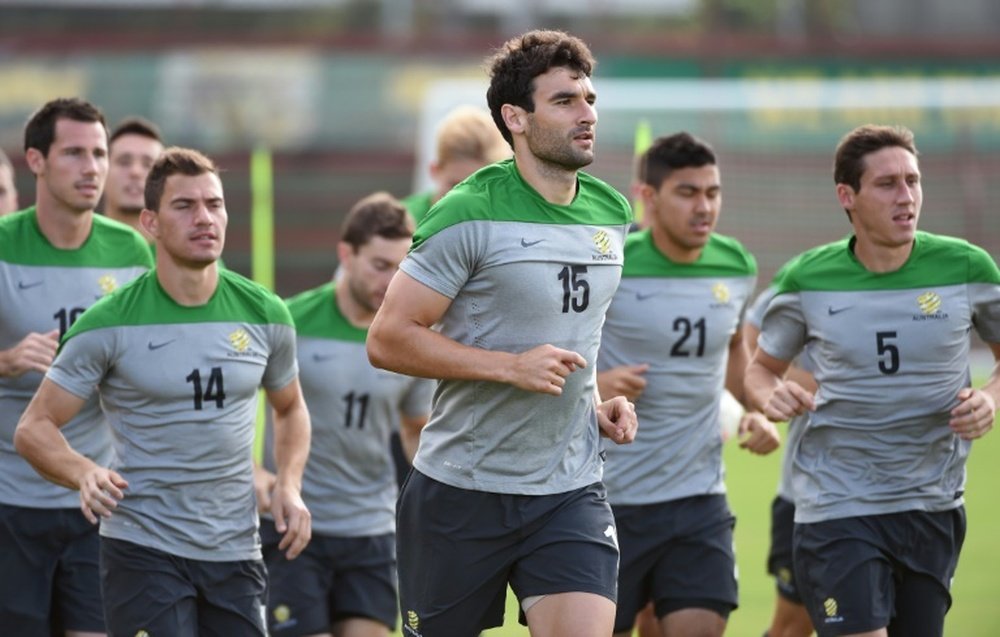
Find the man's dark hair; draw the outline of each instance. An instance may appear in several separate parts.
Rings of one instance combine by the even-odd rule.
[[[218,174],[218,169],[212,160],[196,150],[177,147],[172,147],[165,150],[157,159],[150,170],[146,180],[144,192],[144,202],[147,209],[158,212],[166,182],[171,175],[180,174],[186,176],[196,176],[208,173]]]
[[[686,132],[679,132],[674,134],[657,138],[647,150],[638,158],[637,175],[640,182],[651,186],[656,189],[676,170],[701,167],[707,165],[717,165],[715,152],[709,144]]]
[[[918,155],[912,131],[903,126],[869,125],[858,127],[846,134],[840,141],[835,152],[834,171],[834,183],[839,184],[847,184],[856,192],[860,191],[862,175],[865,169],[865,157],[869,154],[887,147],[902,147],[916,157]]]
[[[363,198],[354,205],[348,213],[341,227],[340,240],[351,245],[355,253],[376,235],[387,239],[398,239],[412,237],[414,230],[414,223],[405,206],[387,192],[376,192]]]
[[[24,135],[24,149],[27,154],[29,148],[34,148],[47,157],[55,136],[56,122],[61,119],[68,119],[81,122],[99,122],[107,133],[107,127],[104,116],[98,108],[89,102],[80,98],[56,98],[46,103],[31,116],[26,125]]]
[[[506,141],[512,145],[512,135],[504,122],[501,109],[504,104],[513,104],[533,113],[535,108],[532,96],[534,89],[534,79],[555,67],[565,67],[588,77],[592,75],[596,62],[587,45],[580,39],[560,31],[546,30],[534,30],[507,41],[486,61],[491,81],[487,94],[487,102],[493,119]]]
[[[159,128],[152,122],[141,117],[133,116],[125,119],[120,122],[111,133],[109,141],[109,147],[117,138],[127,135],[136,135],[149,138],[157,141],[163,143]]]

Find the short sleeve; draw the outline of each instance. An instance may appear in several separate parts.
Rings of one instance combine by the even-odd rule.
[[[105,328],[82,332],[65,339],[56,358],[45,376],[67,391],[82,399],[88,399],[105,376],[112,360],[114,344],[114,330]]]
[[[289,325],[270,325],[268,329],[271,335],[271,350],[261,383],[265,389],[274,391],[284,388],[298,376],[298,367],[296,355],[296,337],[294,329]]]
[[[758,341],[758,347],[769,355],[780,360],[791,361],[800,353],[804,346],[806,338],[806,325],[801,303],[801,296],[797,293],[784,293],[773,297],[766,306],[761,323],[761,331]]]

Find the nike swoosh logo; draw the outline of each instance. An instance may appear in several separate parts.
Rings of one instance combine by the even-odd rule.
[[[25,290],[33,288],[42,285],[45,281],[40,281],[28,283],[22,281],[18,281],[18,288],[21,290]]]
[[[159,349],[172,343],[177,339],[173,339],[160,343],[154,344],[152,341],[148,342],[148,349],[151,351]]]
[[[337,356],[333,354],[327,354],[325,355],[317,353],[314,353],[312,357],[315,362],[323,362],[328,361],[333,359]]]
[[[527,241],[524,237],[521,240],[521,247],[527,248],[538,244],[545,239],[541,239],[532,241]]]
[[[637,292],[635,296],[637,301],[643,301],[651,298],[657,294],[653,293],[647,293]]]
[[[831,316],[838,314],[849,309],[854,306],[847,306],[835,309],[831,306],[828,306],[828,314]]]

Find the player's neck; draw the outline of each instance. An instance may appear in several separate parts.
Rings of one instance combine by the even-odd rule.
[[[181,306],[190,307],[205,305],[215,293],[218,285],[218,263],[215,261],[206,266],[197,267],[178,263],[161,245],[157,245],[156,275],[161,286],[168,295]]]
[[[353,299],[351,295],[349,285],[345,276],[338,283],[335,288],[334,300],[340,313],[349,323],[355,327],[363,329],[368,329],[371,325],[375,314],[362,306]]]
[[[89,210],[84,212],[68,209],[51,198],[43,196],[41,190],[40,195],[36,203],[36,216],[41,232],[54,247],[66,250],[79,249],[90,235],[93,221],[93,211]]]
[[[665,231],[653,224],[651,231],[654,244],[658,250],[668,258],[671,262],[683,264],[688,264],[696,262],[702,253],[704,246],[700,246],[692,248],[684,246],[671,239]]]
[[[876,245],[872,242],[856,238],[853,249],[856,258],[869,272],[882,273],[893,272],[900,269],[907,261],[911,255],[914,243],[913,241],[897,246]]]
[[[576,195],[577,185],[577,173],[575,169],[569,170],[541,160],[529,152],[515,153],[515,164],[522,178],[546,200],[550,203],[560,205],[567,205],[571,204]]]

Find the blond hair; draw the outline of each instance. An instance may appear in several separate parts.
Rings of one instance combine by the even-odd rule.
[[[508,158],[510,154],[510,150],[490,116],[485,110],[465,104],[456,108],[449,112],[440,123],[436,136],[437,146],[436,162],[441,165],[458,160],[470,160],[477,161],[485,165]]]

